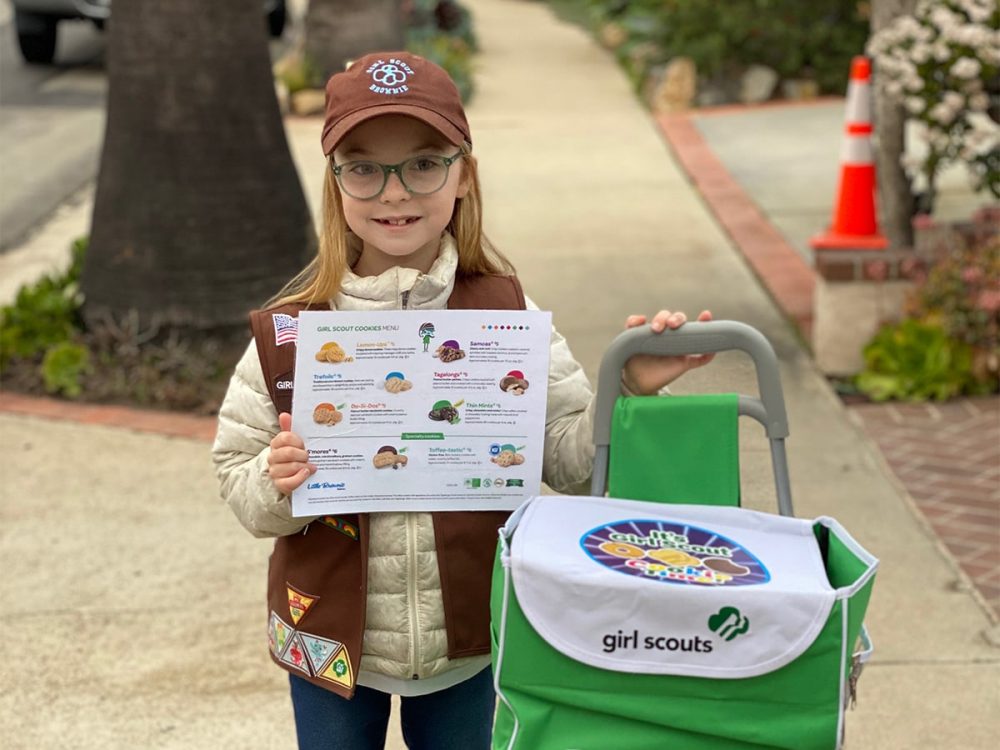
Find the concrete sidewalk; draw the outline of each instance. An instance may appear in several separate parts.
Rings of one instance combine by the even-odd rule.
[[[809,239],[824,230],[831,221],[840,169],[840,156],[844,125],[845,103],[840,97],[795,104],[776,102],[756,107],[717,107],[691,112],[691,118],[712,151],[728,169],[741,188],[748,193],[806,262],[813,265]],[[942,169],[937,185],[939,192],[934,215],[940,220],[967,219],[974,207],[990,204],[987,193],[973,194],[964,166],[954,164]],[[908,153],[917,154],[924,150],[915,128],[909,128],[907,138]]]
[[[630,312],[711,308],[716,317],[745,321],[764,332],[778,353],[790,422],[789,463],[798,516],[833,515],[882,561],[868,618],[877,653],[860,682],[859,706],[846,717],[849,749],[988,748],[1000,733],[1000,652],[983,638],[991,620],[962,586],[955,564],[922,522],[869,439],[851,420],[803,348],[796,332],[763,289],[677,165],[653,120],[636,101],[612,57],[577,28],[558,22],[544,4],[507,0],[471,0],[483,52],[477,59],[478,94],[469,112],[484,187],[487,232],[516,265],[527,291],[554,319],[593,379],[603,351]],[[285,677],[267,658],[263,606],[268,542],[251,539],[220,503],[205,441],[5,412],[0,414],[0,455],[4,455],[0,518],[2,624],[7,634],[0,652],[0,734],[5,748],[291,749],[295,745]],[[757,426],[741,428],[743,488],[750,507],[774,508],[769,452]],[[319,150],[319,119],[289,119],[286,129],[311,205],[317,206],[324,163]],[[713,365],[678,383],[677,391],[755,390],[752,368],[738,355],[721,355]],[[403,748],[395,728],[387,748]]]

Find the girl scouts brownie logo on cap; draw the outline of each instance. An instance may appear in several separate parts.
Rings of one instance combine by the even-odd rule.
[[[409,90],[406,83],[413,74],[413,70],[404,62],[392,57],[389,61],[379,60],[370,65],[366,72],[371,76],[372,82],[369,87],[372,92],[380,94],[400,94]]]
[[[708,530],[689,525],[659,520],[623,520],[594,528],[581,536],[580,545],[589,557],[598,563],[615,571],[645,579],[685,585],[732,586],[763,584],[771,579],[768,570],[754,555],[735,542]]]

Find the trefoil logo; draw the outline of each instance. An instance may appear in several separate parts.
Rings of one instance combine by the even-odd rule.
[[[748,618],[742,615],[736,607],[727,606],[720,609],[718,613],[709,617],[707,624],[710,629],[726,641],[732,641],[735,637],[748,632],[750,623]]]
[[[371,76],[372,82],[369,87],[370,91],[380,94],[399,94],[410,90],[406,84],[407,80],[415,73],[405,62],[392,57],[388,62],[384,60],[378,60],[369,67],[366,72]]]

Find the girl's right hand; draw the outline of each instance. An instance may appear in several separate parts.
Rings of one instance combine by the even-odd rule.
[[[284,495],[289,495],[318,469],[308,461],[308,454],[301,438],[291,431],[291,414],[282,412],[279,416],[279,425],[280,431],[270,442],[270,452],[268,456],[268,472],[277,489]]]

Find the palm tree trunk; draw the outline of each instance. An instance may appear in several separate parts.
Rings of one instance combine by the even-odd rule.
[[[405,41],[403,14],[400,0],[310,0],[305,20],[305,47],[307,59],[320,71],[324,80],[332,74],[343,70],[347,62],[370,52],[399,50],[403,48]]]
[[[114,18],[110,26],[108,115],[93,214],[92,232],[82,278],[87,322],[137,311],[144,324],[213,330],[245,328],[247,311],[260,305],[306,262],[315,249],[315,233],[299,179],[289,150],[273,86],[264,14],[259,0],[128,0],[115,3]]]
[[[879,85],[874,87],[874,134],[876,146],[875,152],[880,227],[888,239],[892,248],[913,247],[913,231],[911,221],[914,203],[910,181],[900,161],[905,151],[905,114],[901,105],[887,96]],[[879,31],[900,16],[911,14],[915,11],[916,0],[875,0],[872,4],[871,29],[873,33]],[[874,74],[877,79],[878,73],[877,67]]]

